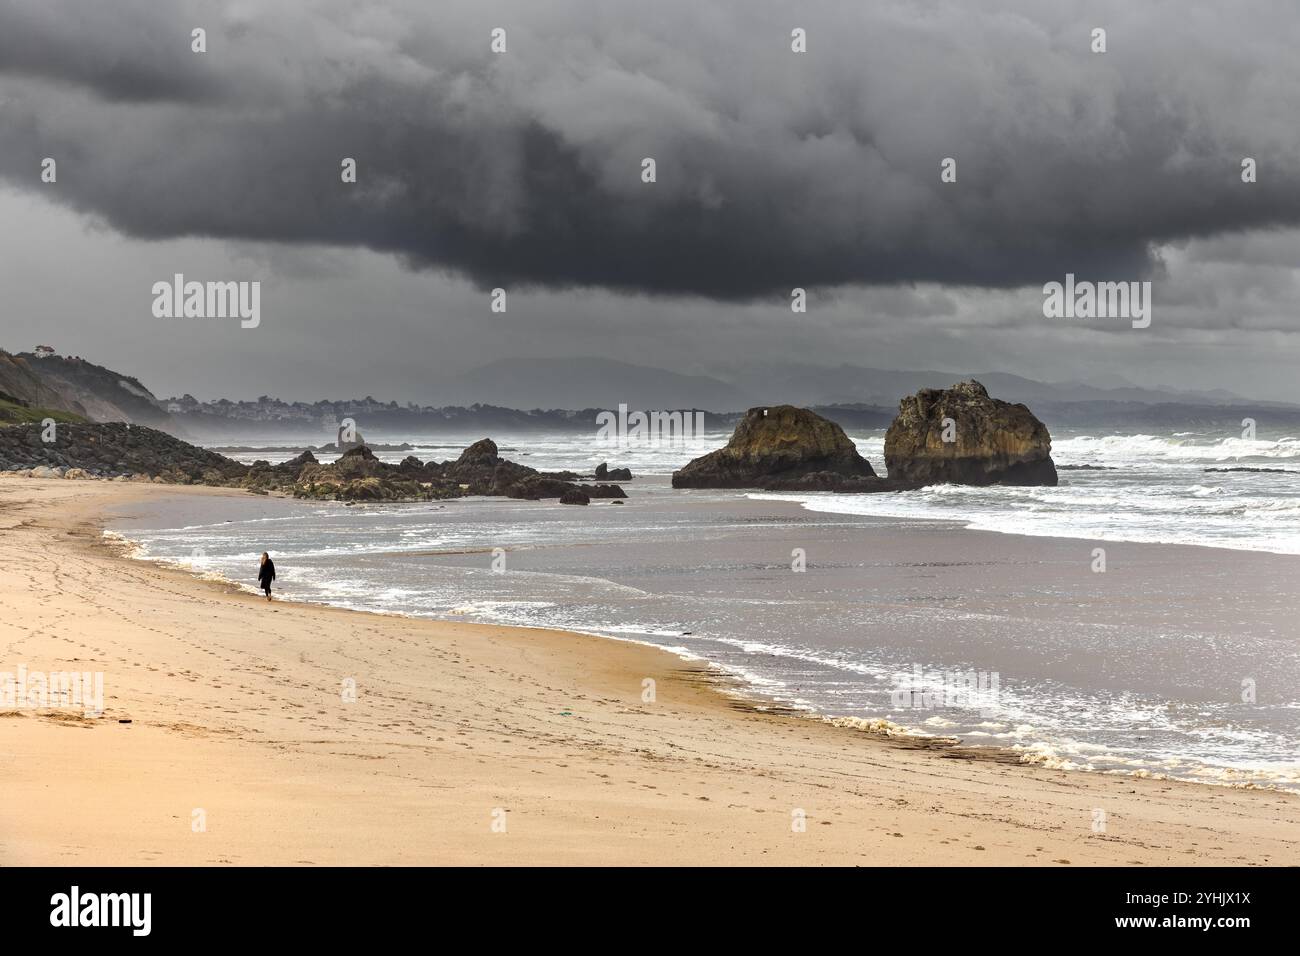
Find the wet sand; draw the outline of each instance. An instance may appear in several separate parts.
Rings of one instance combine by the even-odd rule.
[[[997,751],[980,752],[844,729],[807,717],[762,711],[725,693],[716,674],[656,648],[555,631],[422,621],[258,599],[229,587],[113,554],[99,535],[103,511],[166,494],[226,495],[230,492],[117,483],[0,478],[0,669],[103,671],[106,713],[88,719],[71,710],[0,712],[4,799],[0,804],[0,864],[838,864],[893,865],[1300,864],[1300,798],[1285,794],[1025,766]],[[1105,832],[1093,831],[1096,809],[1105,810]],[[643,699],[646,680],[654,680],[654,701]],[[355,703],[340,692],[355,680]]]

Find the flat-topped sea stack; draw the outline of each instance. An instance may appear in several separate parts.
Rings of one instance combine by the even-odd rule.
[[[845,480],[876,477],[872,467],[858,452],[840,426],[808,410],[789,405],[750,408],[725,447],[692,461],[671,476],[674,488],[729,488],[764,487],[774,482],[794,481],[815,474],[831,475]]]
[[[1056,485],[1059,479],[1050,455],[1051,439],[1047,429],[1024,404],[1014,404],[991,398],[983,385],[973,379],[945,389],[924,389],[901,400],[899,413],[886,433],[884,452],[889,479],[917,484],[1018,485]]]

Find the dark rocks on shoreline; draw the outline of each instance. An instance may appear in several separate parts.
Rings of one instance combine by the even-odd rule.
[[[818,473],[830,473],[842,479],[873,478],[875,473],[840,426],[806,409],[788,405],[750,408],[725,447],[690,462],[672,476],[673,488],[731,488],[760,487],[769,482],[798,479]]]
[[[946,483],[976,485],[1056,485],[1059,479],[1050,455],[1051,443],[1047,428],[1022,404],[1012,404],[991,398],[982,384],[972,380],[944,389],[924,389],[901,400],[899,413],[887,431],[884,450],[888,475],[897,480],[931,484]]]
[[[38,423],[0,427],[0,470],[17,471],[39,468],[78,472],[77,477],[106,478],[128,478],[190,484],[224,484],[240,479],[249,471],[249,467],[151,428],[120,423],[96,424],[60,423],[54,428],[54,441],[43,441],[44,428]]]
[[[331,464],[321,464],[310,450],[276,466],[260,460],[248,466],[148,427],[112,423],[108,424],[58,424],[53,442],[42,441],[42,427],[37,424],[0,427],[0,471],[26,472],[41,477],[99,478],[242,488],[258,494],[274,493],[309,499],[386,502],[438,500],[473,495],[498,495],[530,499],[560,498],[574,492],[586,498],[624,498],[626,493],[616,484],[582,485],[500,458],[495,444],[487,438],[473,444],[454,462],[421,462],[412,455],[395,465],[381,461],[364,444],[351,448]]]

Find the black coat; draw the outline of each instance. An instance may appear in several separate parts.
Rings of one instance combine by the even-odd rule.
[[[273,561],[268,558],[266,562],[260,566],[258,579],[263,589],[266,589],[275,578],[275,569]]]

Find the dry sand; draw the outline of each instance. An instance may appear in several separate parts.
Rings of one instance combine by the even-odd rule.
[[[0,670],[103,671],[106,713],[88,720],[75,711],[0,711],[0,864],[1002,864],[1011,865],[1192,864],[1269,865],[1300,863],[1300,798],[1285,794],[1023,766],[993,751],[981,758],[958,748],[932,748],[796,716],[761,712],[727,695],[708,671],[655,648],[561,632],[419,621],[264,600],[223,585],[122,557],[103,544],[98,517],[105,508],[179,490],[134,484],[0,477]],[[340,689],[349,677],[356,681],[357,701],[344,703]],[[1094,808],[1106,812],[1106,832],[1093,832]],[[646,678],[656,681],[654,702],[641,700]],[[796,810],[807,815],[804,833],[791,827]],[[201,810],[207,829],[195,833],[195,810]]]

